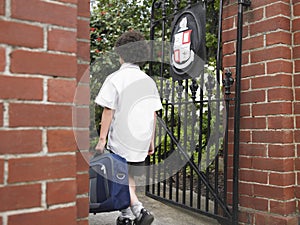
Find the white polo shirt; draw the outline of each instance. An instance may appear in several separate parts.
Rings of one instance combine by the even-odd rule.
[[[107,146],[109,149],[123,157],[129,162],[139,162],[144,161],[147,156],[153,131],[154,119],[154,112],[160,110],[162,107],[159,94],[155,82],[136,65],[127,63],[124,63],[119,70],[107,77],[96,98],[95,102],[103,107],[106,107],[114,110],[114,114],[111,125],[109,130]]]

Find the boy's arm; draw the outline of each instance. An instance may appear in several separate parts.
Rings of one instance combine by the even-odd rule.
[[[152,155],[154,153],[155,149],[155,136],[156,122],[156,118],[157,116],[155,111],[154,114],[154,118],[153,131],[151,140],[149,149],[148,154],[148,155]]]
[[[106,140],[109,129],[112,119],[114,111],[111,109],[105,107],[102,113],[101,124],[100,134],[98,143],[95,149],[101,153],[103,153],[106,142]]]

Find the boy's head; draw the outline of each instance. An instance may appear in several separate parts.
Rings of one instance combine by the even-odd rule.
[[[144,64],[149,58],[149,47],[144,37],[140,32],[134,31],[130,31],[123,33],[118,39],[115,44],[115,50],[120,57],[124,60],[124,62],[132,63],[140,66]]]

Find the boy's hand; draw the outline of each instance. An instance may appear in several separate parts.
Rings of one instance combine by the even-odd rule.
[[[95,148],[95,150],[102,154],[104,151],[105,146],[106,142],[106,141],[99,140]]]
[[[148,151],[148,155],[150,155],[154,154],[155,149],[154,142],[155,141],[151,141],[150,146]]]

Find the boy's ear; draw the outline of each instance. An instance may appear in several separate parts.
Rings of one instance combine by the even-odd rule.
[[[119,57],[119,60],[120,64],[123,64],[124,62],[123,58]]]

